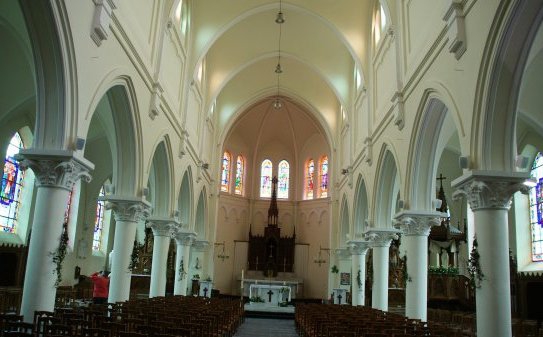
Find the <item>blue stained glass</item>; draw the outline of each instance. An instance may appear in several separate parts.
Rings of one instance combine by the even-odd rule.
[[[95,223],[93,237],[93,244],[92,248],[94,251],[98,251],[101,249],[104,220],[105,203],[102,199],[97,201],[96,212]],[[104,186],[102,186],[99,192],[99,197],[105,196]]]
[[[19,166],[16,160],[11,157],[7,157],[5,160],[3,176],[2,181],[2,189],[0,192],[0,202],[5,205],[10,205],[14,201],[17,182],[17,178],[19,173]]]
[[[531,173],[531,177],[536,179],[537,185],[531,189],[529,194],[530,206],[530,211],[529,211],[531,226],[530,225],[532,240],[532,261],[536,262],[543,261],[543,157],[540,151],[536,156],[533,163]]]
[[[271,197],[272,174],[272,170],[273,166],[271,161],[267,159],[262,162],[261,167],[261,178],[260,193],[260,197],[267,197],[267,198]]]
[[[288,161],[284,160],[279,163],[278,170],[279,171],[278,178],[278,193],[277,197],[279,198],[286,199],[288,198],[289,188],[289,166]]]
[[[223,155],[221,171],[221,191],[226,192],[230,191],[229,190],[230,174],[230,168],[231,156],[229,152],[225,151]]]
[[[15,133],[11,139],[6,151],[0,196],[0,227],[3,232],[14,233],[16,232],[21,193],[23,188],[24,171],[20,170],[19,162],[15,158],[15,156],[24,146],[19,133]]]

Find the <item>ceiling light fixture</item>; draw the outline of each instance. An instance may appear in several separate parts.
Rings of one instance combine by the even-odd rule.
[[[282,1],[280,0],[279,3],[279,11],[277,14],[275,21],[279,26],[278,49],[278,59],[277,64],[275,68],[275,72],[277,75],[277,93],[275,98],[273,104],[274,109],[278,110],[282,108],[282,103],[279,98],[280,86],[280,75],[283,71],[281,65],[281,47],[282,25],[285,21],[284,16],[282,12]]]

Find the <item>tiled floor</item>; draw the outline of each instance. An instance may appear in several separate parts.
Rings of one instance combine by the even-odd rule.
[[[240,327],[234,337],[298,337],[295,328],[294,320],[269,319],[259,318],[246,318],[244,323]]]

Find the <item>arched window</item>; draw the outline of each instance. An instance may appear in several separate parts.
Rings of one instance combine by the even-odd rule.
[[[532,261],[537,262],[543,261],[543,156],[541,152],[538,152],[534,161],[531,172],[531,177],[536,179],[536,186],[530,189],[529,197],[530,203],[530,216],[532,244]]]
[[[387,23],[388,20],[385,9],[381,2],[379,2],[379,5],[375,13],[374,18],[374,34],[375,44],[378,44],[381,39],[383,35],[388,22]]]
[[[23,172],[20,168],[19,163],[14,157],[19,153],[20,149],[24,149],[24,145],[18,132],[17,131],[11,139],[6,152],[4,164],[4,168],[2,182],[2,188],[0,192],[0,227],[3,232],[11,233],[15,233],[17,228],[21,194],[23,187],[24,170]]]
[[[243,195],[244,179],[245,161],[242,155],[238,155],[237,157],[236,164],[235,186],[235,194],[239,195]]]
[[[230,153],[226,150],[223,154],[221,170],[221,191],[226,192],[230,191],[229,190],[230,174],[230,169],[231,157]]]
[[[313,199],[314,195],[314,172],[315,168],[314,161],[311,159],[307,162],[306,167],[306,174],[305,195],[305,199]]]
[[[95,221],[94,231],[93,238],[93,243],[92,247],[93,251],[98,251],[101,249],[102,241],[102,237],[104,225],[104,221],[105,203],[103,200],[98,200],[97,203]],[[99,192],[99,197],[104,197],[105,195],[104,186],[102,186]]]
[[[272,177],[272,170],[273,166],[271,161],[267,159],[266,159],[262,162],[261,167],[261,176],[260,193],[260,197],[271,197]]]
[[[286,199],[288,199],[289,187],[289,163],[285,160],[284,160],[279,163],[278,168],[278,187],[277,198]]]
[[[178,6],[176,7],[175,14],[175,18],[179,24],[180,30],[180,31],[183,36],[186,35],[188,28],[188,5],[186,0],[180,0]]]
[[[327,156],[323,156],[320,161],[319,165],[320,187],[320,197],[325,199],[328,195],[328,184],[329,180],[328,173],[328,158]]]

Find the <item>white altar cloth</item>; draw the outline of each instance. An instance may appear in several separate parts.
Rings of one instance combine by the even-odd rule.
[[[273,304],[283,302],[285,301],[285,293],[288,295],[286,299],[289,303],[291,300],[291,288],[287,286],[280,285],[260,284],[251,284],[249,290],[249,298],[258,297],[264,299],[265,303],[271,303]],[[270,290],[272,292],[271,297],[271,301],[269,294]]]

